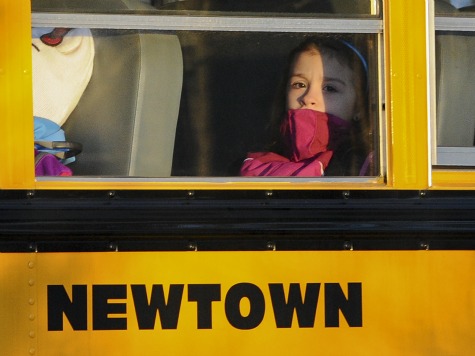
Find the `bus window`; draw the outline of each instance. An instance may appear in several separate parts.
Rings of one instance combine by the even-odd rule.
[[[141,177],[156,178],[171,177],[240,177],[242,164],[250,152],[264,151],[269,143],[269,127],[273,117],[272,110],[280,84],[286,80],[284,73],[290,51],[307,38],[318,36],[344,43],[348,51],[357,58],[364,73],[364,89],[359,90],[358,101],[363,108],[360,115],[352,115],[351,125],[358,128],[358,140],[363,144],[353,171],[345,168],[351,164],[341,160],[345,170],[328,170],[324,177],[339,176],[380,175],[380,166],[381,74],[380,65],[382,24],[379,2],[334,0],[297,2],[284,0],[236,1],[187,0],[183,1],[102,1],[91,3],[79,0],[67,3],[50,0],[45,2],[33,1],[33,26],[43,28],[82,27],[87,23],[94,41],[94,66],[90,80],[77,105],[63,125],[67,140],[82,143],[83,151],[70,166],[74,176],[103,177]],[[69,23],[56,23],[55,12],[62,12]],[[97,13],[103,17],[87,17]]]
[[[472,101],[472,94],[475,89],[475,69],[474,65],[475,41],[475,21],[473,17],[475,9],[475,1],[442,0],[435,2],[435,9],[436,19],[435,24],[436,32],[435,39],[436,61],[436,143],[437,147],[435,163],[440,166],[475,166],[475,111]]]

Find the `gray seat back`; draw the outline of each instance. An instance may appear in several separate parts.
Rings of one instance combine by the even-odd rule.
[[[180,43],[175,35],[151,33],[139,33],[135,31],[115,31],[93,30],[96,51],[92,78],[76,108],[63,126],[68,140],[83,143],[83,152],[72,166],[75,175],[116,176],[136,176],[157,177],[170,175],[183,76],[183,64]]]

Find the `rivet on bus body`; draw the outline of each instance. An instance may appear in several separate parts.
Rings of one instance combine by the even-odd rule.
[[[31,321],[35,320],[35,314],[30,314],[29,317],[30,322]]]
[[[29,354],[32,355],[33,355],[37,352],[36,351],[34,348],[30,348],[29,350]]]
[[[112,251],[118,252],[119,249],[118,244],[119,243],[114,242],[110,242],[108,247],[110,247],[108,248]]]
[[[32,298],[31,297],[28,301],[28,302],[30,305],[34,305],[35,304],[35,300]]]
[[[35,338],[36,337],[36,333],[34,331],[30,331],[29,333],[29,337],[31,338]]]
[[[351,242],[349,241],[345,241],[343,245],[343,249],[346,250],[353,251],[353,246]]]
[[[429,243],[427,241],[423,241],[421,242],[420,243],[420,248],[424,250],[429,250]]]
[[[268,250],[275,251],[276,251],[276,243],[272,241],[268,241],[266,246]]]
[[[29,267],[30,269],[34,268],[34,262],[33,261],[29,261],[28,265],[28,269]]]
[[[28,250],[34,252],[38,252],[37,247],[38,246],[34,243],[29,243],[28,246]]]
[[[33,286],[35,283],[36,282],[32,279],[31,278],[28,282],[29,286]]]

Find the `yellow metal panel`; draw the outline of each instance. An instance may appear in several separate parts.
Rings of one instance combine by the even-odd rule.
[[[475,269],[475,251],[394,251],[268,252],[192,252],[22,253],[0,254],[0,343],[3,355],[128,355],[280,355],[299,354],[350,355],[450,355],[471,354],[475,347],[472,331],[475,327],[475,288],[473,284]],[[280,285],[287,304],[291,283],[300,290],[300,301],[306,301],[309,284],[319,284],[320,291],[312,299],[316,307],[310,324],[300,325],[296,310],[292,309],[290,325],[277,327],[276,315],[283,311],[274,300],[269,284]],[[160,285],[167,305],[178,300],[177,323],[168,329],[163,327],[163,315],[152,309],[155,318],[147,329],[139,326],[137,305],[151,304],[153,285]],[[327,326],[327,309],[335,299],[326,294],[329,284],[337,285],[345,299],[354,301],[355,294],[350,296],[350,284],[359,288],[361,299],[350,308],[361,313],[359,321],[350,323],[347,311],[339,310],[338,325]],[[56,331],[48,327],[52,311],[59,303],[47,303],[54,296],[47,291],[52,286],[64,292],[63,306],[73,305],[74,313],[85,313],[84,331],[73,326],[63,309],[55,309],[62,321]],[[189,296],[193,285],[214,285],[219,291],[208,309],[210,320],[208,328],[198,328],[198,316],[208,315],[206,308],[199,311],[198,302]],[[256,307],[260,295],[262,313],[250,328],[237,327],[231,316],[244,320]],[[110,328],[97,329],[93,320],[98,316],[110,320],[121,319],[126,323],[121,330]],[[126,293],[121,296],[98,294],[95,286],[108,290],[111,285],[119,286]],[[252,287],[256,294],[234,294],[234,301],[230,300],[231,291],[244,284]],[[171,285],[183,286],[179,299],[170,295]],[[141,300],[132,291],[132,285],[140,285],[145,292]],[[84,298],[72,291],[78,286],[85,291]],[[229,304],[234,307],[234,314],[229,313]],[[201,293],[204,301],[211,294]]]
[[[473,280],[475,269],[475,251],[403,251],[269,252],[221,252],[53,253],[41,253],[37,254],[38,328],[38,354],[50,355],[105,355],[304,355],[311,354],[334,355],[449,355],[471,354],[475,347],[472,331],[475,327],[475,291]],[[316,303],[313,325],[300,326],[294,311],[292,325],[277,327],[276,310],[269,284],[280,284],[287,298],[291,283],[296,284],[304,296],[309,283],[320,283],[320,293],[312,300]],[[180,306],[177,326],[166,329],[162,327],[162,319],[154,308],[151,313],[156,317],[151,329],[139,328],[136,298],[130,285],[142,285],[146,293],[141,302],[149,304],[153,284],[163,286],[162,294],[168,304],[177,299]],[[232,288],[243,283],[254,285],[253,291],[261,291],[265,307],[259,321],[247,329],[239,328],[232,324],[226,305]],[[352,307],[361,311],[361,323],[351,325],[341,310],[337,327],[326,325],[327,307],[336,300],[325,295],[329,283],[337,284],[347,300],[354,300],[349,293],[349,284],[359,286],[361,301]],[[67,317],[60,311],[56,315],[62,318],[61,328],[48,331],[49,311],[48,285],[63,291],[66,299],[76,303],[74,309],[86,316],[83,330],[75,330]],[[205,310],[198,311],[198,303],[190,297],[190,285],[219,285],[218,298],[214,298],[208,310],[210,318],[209,328],[198,328],[198,315],[209,315]],[[118,285],[126,294],[106,299],[106,309],[94,309],[94,304],[105,300],[92,287]],[[94,329],[93,320],[98,314],[110,319],[124,319],[125,329]],[[243,297],[229,303],[238,308],[238,319],[247,317],[259,299]],[[181,299],[169,296],[171,284],[183,286]],[[74,285],[85,291],[84,297],[72,293]],[[20,299],[25,299],[23,286],[16,294]],[[210,294],[203,293],[204,300]]]
[[[5,356],[32,355],[36,355],[37,324],[36,271],[36,255],[25,253],[0,253],[0,353]]]
[[[170,189],[175,190],[227,190],[231,189],[236,190],[261,190],[265,189],[276,190],[283,190],[287,189],[296,190],[307,190],[312,189],[316,190],[333,189],[387,189],[382,178],[369,179],[365,182],[325,182],[324,180],[316,181],[295,181],[267,182],[257,179],[253,179],[248,182],[245,181],[235,182],[231,176],[228,182],[213,182],[212,178],[206,181],[206,177],[202,177],[200,181],[186,181],[186,179],[180,182],[166,181],[168,180],[158,181],[148,180],[142,181],[133,178],[115,179],[109,181],[102,179],[91,179],[87,181],[81,181],[68,178],[57,180],[41,180],[35,185],[39,189],[85,189],[89,190],[100,189],[107,190],[134,189],[138,190],[143,189],[150,189],[165,190]]]
[[[29,1],[19,0],[21,1],[0,0],[0,32],[2,36],[2,48],[0,52],[0,131],[2,135],[2,149],[0,153],[0,189],[6,189],[10,188],[21,189],[33,188],[34,182],[33,131],[32,106],[31,23],[31,13]]]
[[[456,189],[454,190],[466,189],[475,190],[475,172],[469,172],[456,169],[452,170],[434,170],[432,174],[433,184],[433,189]]]
[[[389,112],[388,123],[388,185],[400,189],[426,189],[429,185],[429,153],[427,77],[426,5],[424,0],[385,0],[385,27],[388,93]]]

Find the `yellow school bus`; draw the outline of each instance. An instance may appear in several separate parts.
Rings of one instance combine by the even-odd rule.
[[[291,354],[356,355],[471,355],[475,349],[475,289],[472,281],[475,270],[475,116],[473,111],[475,3],[469,0],[233,0],[0,0],[0,25],[3,41],[0,64],[1,129],[3,141],[0,161],[0,344],[3,355],[287,355]],[[241,167],[249,152],[263,149],[277,88],[288,79],[283,72],[290,52],[304,40],[319,37],[345,44],[364,70],[365,133],[371,168],[366,174],[243,176]],[[40,164],[46,158],[62,171],[46,171]],[[60,139],[44,135],[52,121]]]

